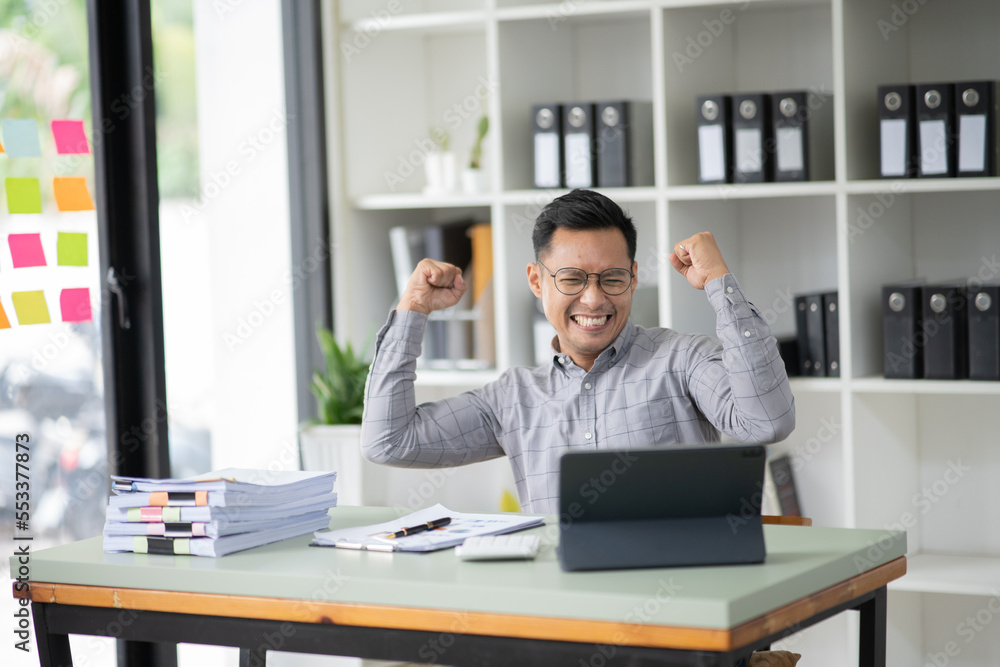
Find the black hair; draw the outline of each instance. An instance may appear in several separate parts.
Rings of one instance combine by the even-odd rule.
[[[626,239],[630,262],[634,262],[637,244],[637,232],[630,216],[617,204],[606,196],[591,190],[576,189],[548,203],[538,216],[535,222],[532,236],[535,258],[539,259],[549,251],[552,237],[557,229],[584,230],[599,230],[615,228],[621,231]]]

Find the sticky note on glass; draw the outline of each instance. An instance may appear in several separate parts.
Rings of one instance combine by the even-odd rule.
[[[94,205],[86,185],[86,179],[82,177],[55,177],[53,181],[53,188],[58,210],[62,212],[94,210]]]
[[[51,321],[43,290],[15,292],[11,295],[15,311],[19,324],[23,325],[51,323]]]
[[[89,293],[89,288],[70,288],[61,290],[60,297],[60,308],[63,322],[87,322],[92,321],[92,314],[91,303]]]
[[[0,329],[11,328],[10,322],[1,303],[0,306]]]
[[[63,232],[59,232],[57,238],[57,262],[59,266],[88,266],[88,256],[87,233]]]
[[[20,268],[46,266],[46,262],[41,242],[41,235],[37,233],[27,234],[8,234],[8,241],[14,268]]]
[[[37,125],[35,119],[16,119],[4,118],[0,124],[5,150],[9,157],[40,157],[41,153]]]
[[[8,213],[15,214],[42,213],[42,208],[40,188],[38,179],[30,178],[5,178],[5,184]]]
[[[90,148],[85,134],[83,120],[52,120],[51,127],[58,154],[90,154]]]

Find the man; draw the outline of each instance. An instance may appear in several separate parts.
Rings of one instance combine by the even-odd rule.
[[[705,231],[677,244],[670,262],[695,288],[705,290],[718,315],[717,333],[722,343],[707,336],[682,334],[668,329],[645,329],[630,323],[629,315],[636,284],[636,230],[630,218],[610,199],[594,191],[575,190],[551,202],[537,218],[533,234],[535,261],[527,266],[528,283],[555,329],[553,362],[537,368],[511,367],[496,381],[462,395],[416,406],[413,392],[414,370],[429,312],[454,306],[467,288],[458,267],[427,259],[419,262],[386,326],[379,333],[367,387],[362,432],[362,452],[369,461],[397,466],[442,468],[508,456],[523,510],[535,513],[557,513],[559,457],[567,451],[718,442],[719,430],[742,442],[773,442],[785,438],[794,429],[794,403],[776,343],[760,314],[746,299],[728,269],[712,234]]]

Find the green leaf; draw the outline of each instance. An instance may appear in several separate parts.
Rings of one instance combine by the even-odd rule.
[[[366,360],[368,345],[363,353],[358,353],[349,342],[342,346],[338,344],[332,332],[328,329],[318,326],[316,330],[317,340],[324,359],[323,370],[314,370],[310,384],[310,390],[317,402],[318,422],[325,424],[361,424],[364,407],[364,390],[371,361]]]

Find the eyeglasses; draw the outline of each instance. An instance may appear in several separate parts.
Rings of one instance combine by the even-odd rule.
[[[589,284],[589,275],[597,276],[598,285],[608,296],[615,296],[624,293],[630,286],[635,275],[626,269],[616,268],[608,269],[600,273],[588,273],[578,268],[572,267],[562,268],[553,273],[541,262],[536,260],[538,264],[548,272],[553,279],[557,290],[566,295],[575,295],[584,291]]]

